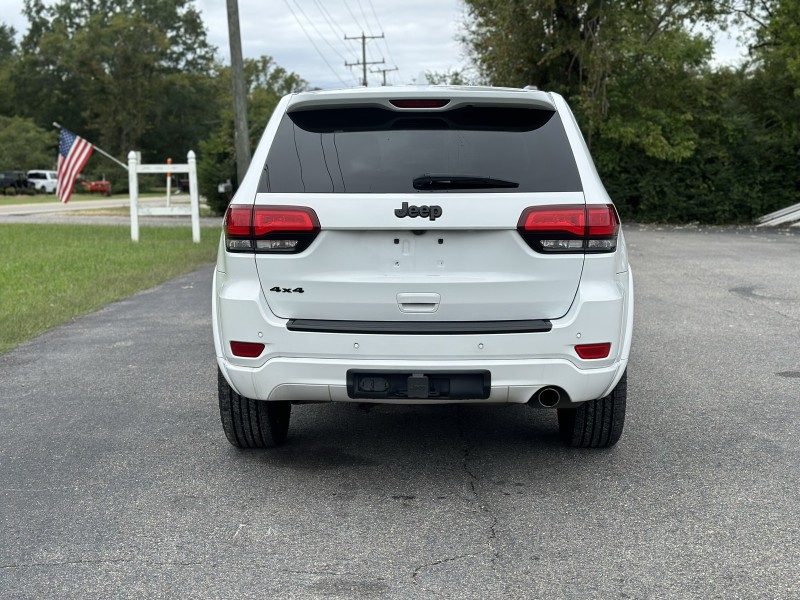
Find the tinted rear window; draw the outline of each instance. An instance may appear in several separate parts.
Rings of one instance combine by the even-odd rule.
[[[545,110],[521,108],[465,107],[443,112],[399,112],[376,108],[346,108],[302,111],[284,115],[269,153],[259,188],[261,192],[293,193],[420,193],[412,187],[414,179],[426,175],[444,174],[454,176],[487,177],[519,183],[517,188],[459,189],[453,192],[554,192],[581,191],[580,177],[562,124],[557,113]]]

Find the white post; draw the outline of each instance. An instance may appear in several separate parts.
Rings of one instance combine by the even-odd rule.
[[[129,188],[130,204],[131,230],[131,240],[135,242],[139,242],[138,202],[138,175],[137,171],[138,163],[137,155],[134,151],[130,151],[128,155]]]
[[[171,200],[171,173],[167,171],[166,178],[166,206],[170,208]],[[167,158],[167,164],[170,165],[172,164],[172,158]]]
[[[187,156],[188,160],[189,174],[190,202],[191,208],[192,232],[192,238],[194,243],[200,243],[199,199],[196,160],[195,152],[190,150]]]

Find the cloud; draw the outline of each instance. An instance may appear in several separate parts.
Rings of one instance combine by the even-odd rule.
[[[399,67],[399,71],[387,72],[388,83],[410,83],[426,70],[442,71],[463,66],[462,51],[456,37],[461,25],[463,10],[460,0],[408,0],[401,3],[384,0],[283,0],[267,4],[256,0],[239,0],[239,7],[243,52],[246,57],[256,57],[265,54],[272,56],[283,67],[296,72],[316,87],[326,88],[359,85],[362,67],[345,68],[344,62],[357,62],[361,60],[361,41],[344,41],[344,36],[377,35],[384,34],[385,39],[367,41],[367,61],[386,61],[380,65],[370,65],[371,69]],[[227,63],[229,52],[226,9],[216,0],[197,0],[196,5],[201,11],[209,31],[209,40],[218,47],[220,55]],[[368,76],[371,85],[377,85],[381,79],[380,72]]]

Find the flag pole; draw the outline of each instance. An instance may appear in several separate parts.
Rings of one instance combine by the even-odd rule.
[[[115,162],[126,170],[128,170],[128,166],[94,144],[92,144],[93,148],[98,152]],[[53,121],[53,126],[60,130],[63,127],[58,123]]]

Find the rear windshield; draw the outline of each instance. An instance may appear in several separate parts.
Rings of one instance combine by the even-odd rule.
[[[426,193],[414,187],[414,180],[427,176],[453,176],[494,179],[519,184],[512,187],[494,187],[484,184],[474,189],[437,189],[438,192],[565,192],[582,190],[579,176],[563,125],[557,113],[548,110],[521,108],[465,107],[442,112],[401,112],[361,107],[301,111],[284,115],[269,153],[259,186],[259,192],[297,193]]]

